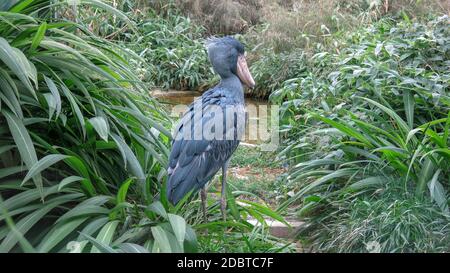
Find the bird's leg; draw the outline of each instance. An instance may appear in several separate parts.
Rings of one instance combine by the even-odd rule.
[[[221,195],[221,210],[222,216],[224,221],[226,221],[226,207],[227,203],[226,194],[226,179],[227,175],[228,161],[223,165],[222,170],[222,176]]]
[[[208,222],[207,219],[207,203],[206,205],[207,197],[206,186],[202,188],[200,192],[202,208],[203,211],[203,215],[205,223]]]

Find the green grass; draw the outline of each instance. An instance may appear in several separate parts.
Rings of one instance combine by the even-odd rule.
[[[279,173],[267,173],[273,170],[266,168],[252,167],[249,172],[246,167],[244,171],[239,168],[230,170],[228,178],[229,186],[238,191],[243,191],[253,194],[242,197],[249,200],[260,202],[263,201],[271,207],[275,209],[278,203],[278,199],[282,197],[282,193],[280,191],[279,181],[278,177]]]
[[[231,158],[229,165],[231,167],[239,166],[242,167],[247,166],[258,167],[265,168],[263,167],[272,168],[280,168],[282,163],[277,160],[276,156],[277,156],[275,152],[270,152],[262,151],[256,147],[248,147],[240,145],[236,150]]]
[[[295,252],[294,246],[290,243],[270,236],[266,234],[262,236],[257,233],[230,233],[226,231],[217,232],[213,234],[203,235],[199,235],[198,239],[200,251],[204,253],[262,253]]]
[[[303,230],[307,236],[301,236],[307,241],[312,242],[313,249],[322,252],[369,252],[372,241],[380,245],[379,252],[448,252],[450,248],[450,229],[449,218],[442,213],[432,202],[418,198],[411,194],[405,195],[402,188],[398,188],[395,181],[393,181],[369,195],[362,195],[354,198],[350,195],[348,199],[344,196],[342,201],[329,204],[335,207],[335,211],[327,214],[322,214],[314,219],[314,223],[319,223],[327,227],[311,231]]]
[[[283,183],[281,178],[286,170],[283,167],[281,162],[277,160],[275,152],[260,151],[258,147],[251,147],[239,146],[233,155],[230,161],[228,180],[232,187],[240,191],[245,191],[253,194],[244,197],[254,201],[261,200],[268,204],[274,208],[278,205],[278,202],[286,197],[286,192],[281,183]]]

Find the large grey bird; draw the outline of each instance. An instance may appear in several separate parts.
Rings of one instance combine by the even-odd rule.
[[[206,185],[221,168],[222,170],[221,209],[224,220],[226,216],[226,175],[229,159],[238,146],[242,135],[245,129],[245,112],[243,84],[253,89],[255,83],[249,71],[246,63],[244,46],[234,38],[229,36],[221,38],[211,38],[206,43],[209,59],[215,72],[220,76],[221,80],[219,84],[205,92],[192,103],[176,127],[173,138],[172,148],[169,160],[167,191],[168,200],[173,204],[177,204],[187,193],[201,191],[201,196],[203,211],[206,221]]]

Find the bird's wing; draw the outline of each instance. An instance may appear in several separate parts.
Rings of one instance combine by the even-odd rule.
[[[174,135],[174,139],[171,153],[169,159],[169,167],[168,171],[169,177],[167,187],[168,200],[175,204],[186,194],[192,190],[196,191],[205,185],[209,180],[225,164],[239,144],[239,139],[225,139],[225,135],[222,139],[209,139],[202,138],[198,139],[193,139],[195,129],[199,126],[205,128],[205,124],[214,118],[214,107],[221,107],[227,103],[227,98],[217,91],[215,92],[206,93],[189,107],[189,109],[185,114],[176,128]],[[223,120],[223,132],[224,134],[236,126],[236,121],[227,123]],[[197,116],[194,113],[194,104],[201,102],[202,114]],[[185,135],[185,130],[189,130],[191,134]]]

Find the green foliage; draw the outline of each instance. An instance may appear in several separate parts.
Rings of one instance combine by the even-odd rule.
[[[286,181],[295,190],[295,194],[280,207],[299,205],[297,214],[314,224],[308,228],[316,233],[314,244],[321,245],[320,241],[325,240],[322,250],[337,251],[361,251],[361,244],[371,233],[365,229],[362,236],[351,236],[352,242],[345,242],[354,222],[362,221],[363,214],[349,212],[354,204],[366,199],[368,194],[385,190],[389,181],[394,181],[396,189],[401,189],[399,196],[401,206],[416,205],[421,202],[428,207],[431,201],[444,217],[449,217],[448,203],[450,151],[448,133],[450,121],[449,80],[449,46],[448,17],[444,16],[426,24],[403,22],[397,24],[385,20],[351,35],[347,41],[348,47],[341,50],[340,54],[317,53],[310,62],[318,64],[298,77],[285,82],[285,86],[272,94],[271,98],[281,103],[287,147],[278,155],[287,159],[293,164]],[[426,234],[414,240],[423,240],[413,245],[406,245],[398,240],[378,234],[383,251],[422,251],[421,247],[428,241]],[[392,213],[386,216],[378,215],[383,210],[375,208],[371,225],[379,224],[383,234],[389,232],[388,221],[394,221]],[[418,234],[415,229],[420,220],[410,225],[400,221],[396,236],[402,233]],[[374,195],[371,200],[378,206],[389,206],[393,201],[384,195]],[[438,250],[447,236],[442,233],[428,249]],[[425,218],[423,225],[433,218],[422,215],[425,210],[413,210],[410,217]],[[330,232],[318,226],[335,226],[346,231],[341,234]],[[349,213],[348,223],[330,215],[339,215],[343,212]],[[433,228],[444,228],[445,221],[441,221]],[[407,217],[395,219],[401,221],[407,221]],[[330,243],[335,239],[341,246]],[[387,217],[382,221],[375,220]]]
[[[367,194],[355,197],[351,195],[343,196],[341,200],[332,201],[328,206],[333,207],[332,213],[330,210],[311,219],[312,223],[307,229],[302,230],[301,234],[308,235],[309,240],[313,242],[313,248],[322,252],[366,252],[370,251],[381,252],[448,252],[450,243],[448,218],[431,202],[418,199],[411,195],[405,196],[402,188],[397,186],[395,181],[387,181],[385,186],[372,194]],[[327,229],[316,229],[318,223],[326,225]]]
[[[146,95],[146,90],[124,58],[126,54],[122,49],[92,34],[81,25],[68,21],[58,21],[49,13],[39,16],[31,12],[50,3],[46,1],[20,1],[10,9],[16,12],[1,12],[0,35],[0,103],[1,107],[0,124],[0,192],[2,197],[0,223],[0,251],[55,252],[82,252],[115,251],[161,252],[195,251],[196,238],[192,229],[181,217],[168,213],[166,217],[158,216],[148,205],[156,201],[153,197],[158,194],[167,161],[169,134],[166,128],[170,123],[156,101]]]
[[[261,168],[275,168],[280,166],[280,162],[276,162],[276,152],[270,152],[262,151],[257,147],[248,147],[240,145],[236,150],[233,155],[233,156],[230,160],[230,167],[240,166],[241,167],[245,167],[249,166]]]
[[[146,87],[137,76],[130,61],[140,62],[135,55],[117,45],[95,35],[86,28],[86,22],[76,23],[69,20],[58,20],[51,10],[47,9],[48,1],[21,1],[9,7],[16,12],[0,12],[0,122],[0,252],[140,252],[196,252],[199,248],[195,228],[199,230],[229,227],[230,231],[245,234],[255,228],[245,220],[251,214],[265,225],[264,218],[269,217],[282,220],[281,216],[263,205],[237,203],[234,196],[242,193],[229,192],[228,207],[233,219],[226,222],[221,221],[218,202],[210,200],[209,207],[211,222],[201,223],[200,205],[188,196],[175,207],[168,204],[164,191],[169,139],[171,122],[159,104],[147,95]],[[94,12],[101,8],[122,19],[123,14],[114,8],[92,1],[85,1]],[[47,11],[41,15],[32,12],[41,7]],[[59,3],[58,12],[67,8],[66,3]]]
[[[264,52],[260,52],[260,57],[256,61],[252,63],[251,72],[257,84],[254,89],[249,91],[253,97],[266,98],[273,92],[281,88],[284,82],[300,75],[307,70],[306,65],[307,65],[305,52],[297,51],[286,53],[273,54],[273,50],[265,50]]]
[[[113,1],[112,6],[96,0],[84,0],[72,7],[64,1],[34,0],[8,0],[0,4],[0,252],[190,252],[203,251],[226,252],[292,252],[292,246],[270,236],[266,218],[284,222],[283,216],[293,211],[307,222],[299,235],[319,251],[368,251],[372,242],[379,243],[381,252],[449,251],[449,188],[450,66],[448,15],[421,23],[414,19],[415,15],[425,15],[437,5],[435,0],[423,10],[425,1],[311,1],[299,8],[293,1],[262,3],[257,0],[232,2],[240,10],[235,15],[246,20],[229,22],[225,12],[208,17],[207,10],[230,11],[230,6],[184,1],[185,11],[174,5],[148,4],[133,0]],[[165,199],[164,187],[171,122],[159,104],[147,95],[148,86],[192,90],[203,89],[214,81],[203,44],[203,36],[210,31],[233,31],[246,28],[260,21],[266,22],[240,37],[248,46],[251,69],[258,86],[250,95],[269,98],[281,105],[284,145],[277,158],[292,164],[289,173],[271,181],[252,177],[255,181],[232,179],[228,191],[228,218],[225,222],[220,215],[219,187],[208,187],[208,221],[204,222],[200,202],[196,196],[188,195],[175,207]],[[261,173],[280,167],[273,157],[241,148],[231,162],[231,166],[251,166]],[[278,211],[272,211],[261,199],[272,205],[280,200],[284,201]],[[205,25],[207,30],[189,19],[187,13]],[[247,14],[247,6],[254,4],[259,7]],[[211,18],[221,19],[220,25],[211,25]],[[363,22],[371,26],[360,29],[356,22]]]
[[[143,67],[147,70],[144,76],[144,80],[166,89],[171,88],[179,90],[197,90],[203,86],[213,75],[201,37],[204,31],[202,28],[192,23],[190,19],[182,16],[173,11],[164,16],[158,15],[149,11],[145,18],[139,19],[138,29],[139,33],[135,36],[130,37],[131,48],[135,49],[136,52],[145,59],[149,67]]]
[[[263,3],[261,11],[260,24],[253,26],[243,35],[250,49],[251,68],[256,82],[256,89],[251,92],[251,96],[267,97],[274,91],[280,88],[286,80],[301,77],[307,77],[304,72],[312,71],[317,63],[312,60],[316,53],[340,53],[340,49],[344,49],[349,45],[341,38],[349,33],[357,32],[360,27],[370,25],[380,20],[390,19],[396,21],[402,18],[410,22],[414,18],[424,18],[431,14],[448,13],[449,6],[438,0],[422,1],[401,0],[387,1],[345,0],[283,1],[259,0]],[[313,72],[313,76],[319,75]]]
[[[200,251],[207,253],[289,253],[296,252],[292,245],[280,243],[278,239],[272,236],[266,234],[262,236],[258,230],[248,233],[226,233],[223,229],[219,229],[213,234],[209,235],[199,236]]]
[[[155,88],[183,90],[200,90],[207,87],[213,75],[203,43],[204,28],[197,25],[187,17],[183,16],[179,8],[173,2],[163,3],[163,7],[158,7],[156,3],[151,4],[140,1],[128,0],[121,0],[113,3],[120,12],[121,16],[112,15],[109,10],[101,9],[97,6],[87,5],[79,5],[75,6],[74,18],[97,35],[120,44],[140,57],[129,59],[130,64],[134,66],[135,72],[149,87]]]

